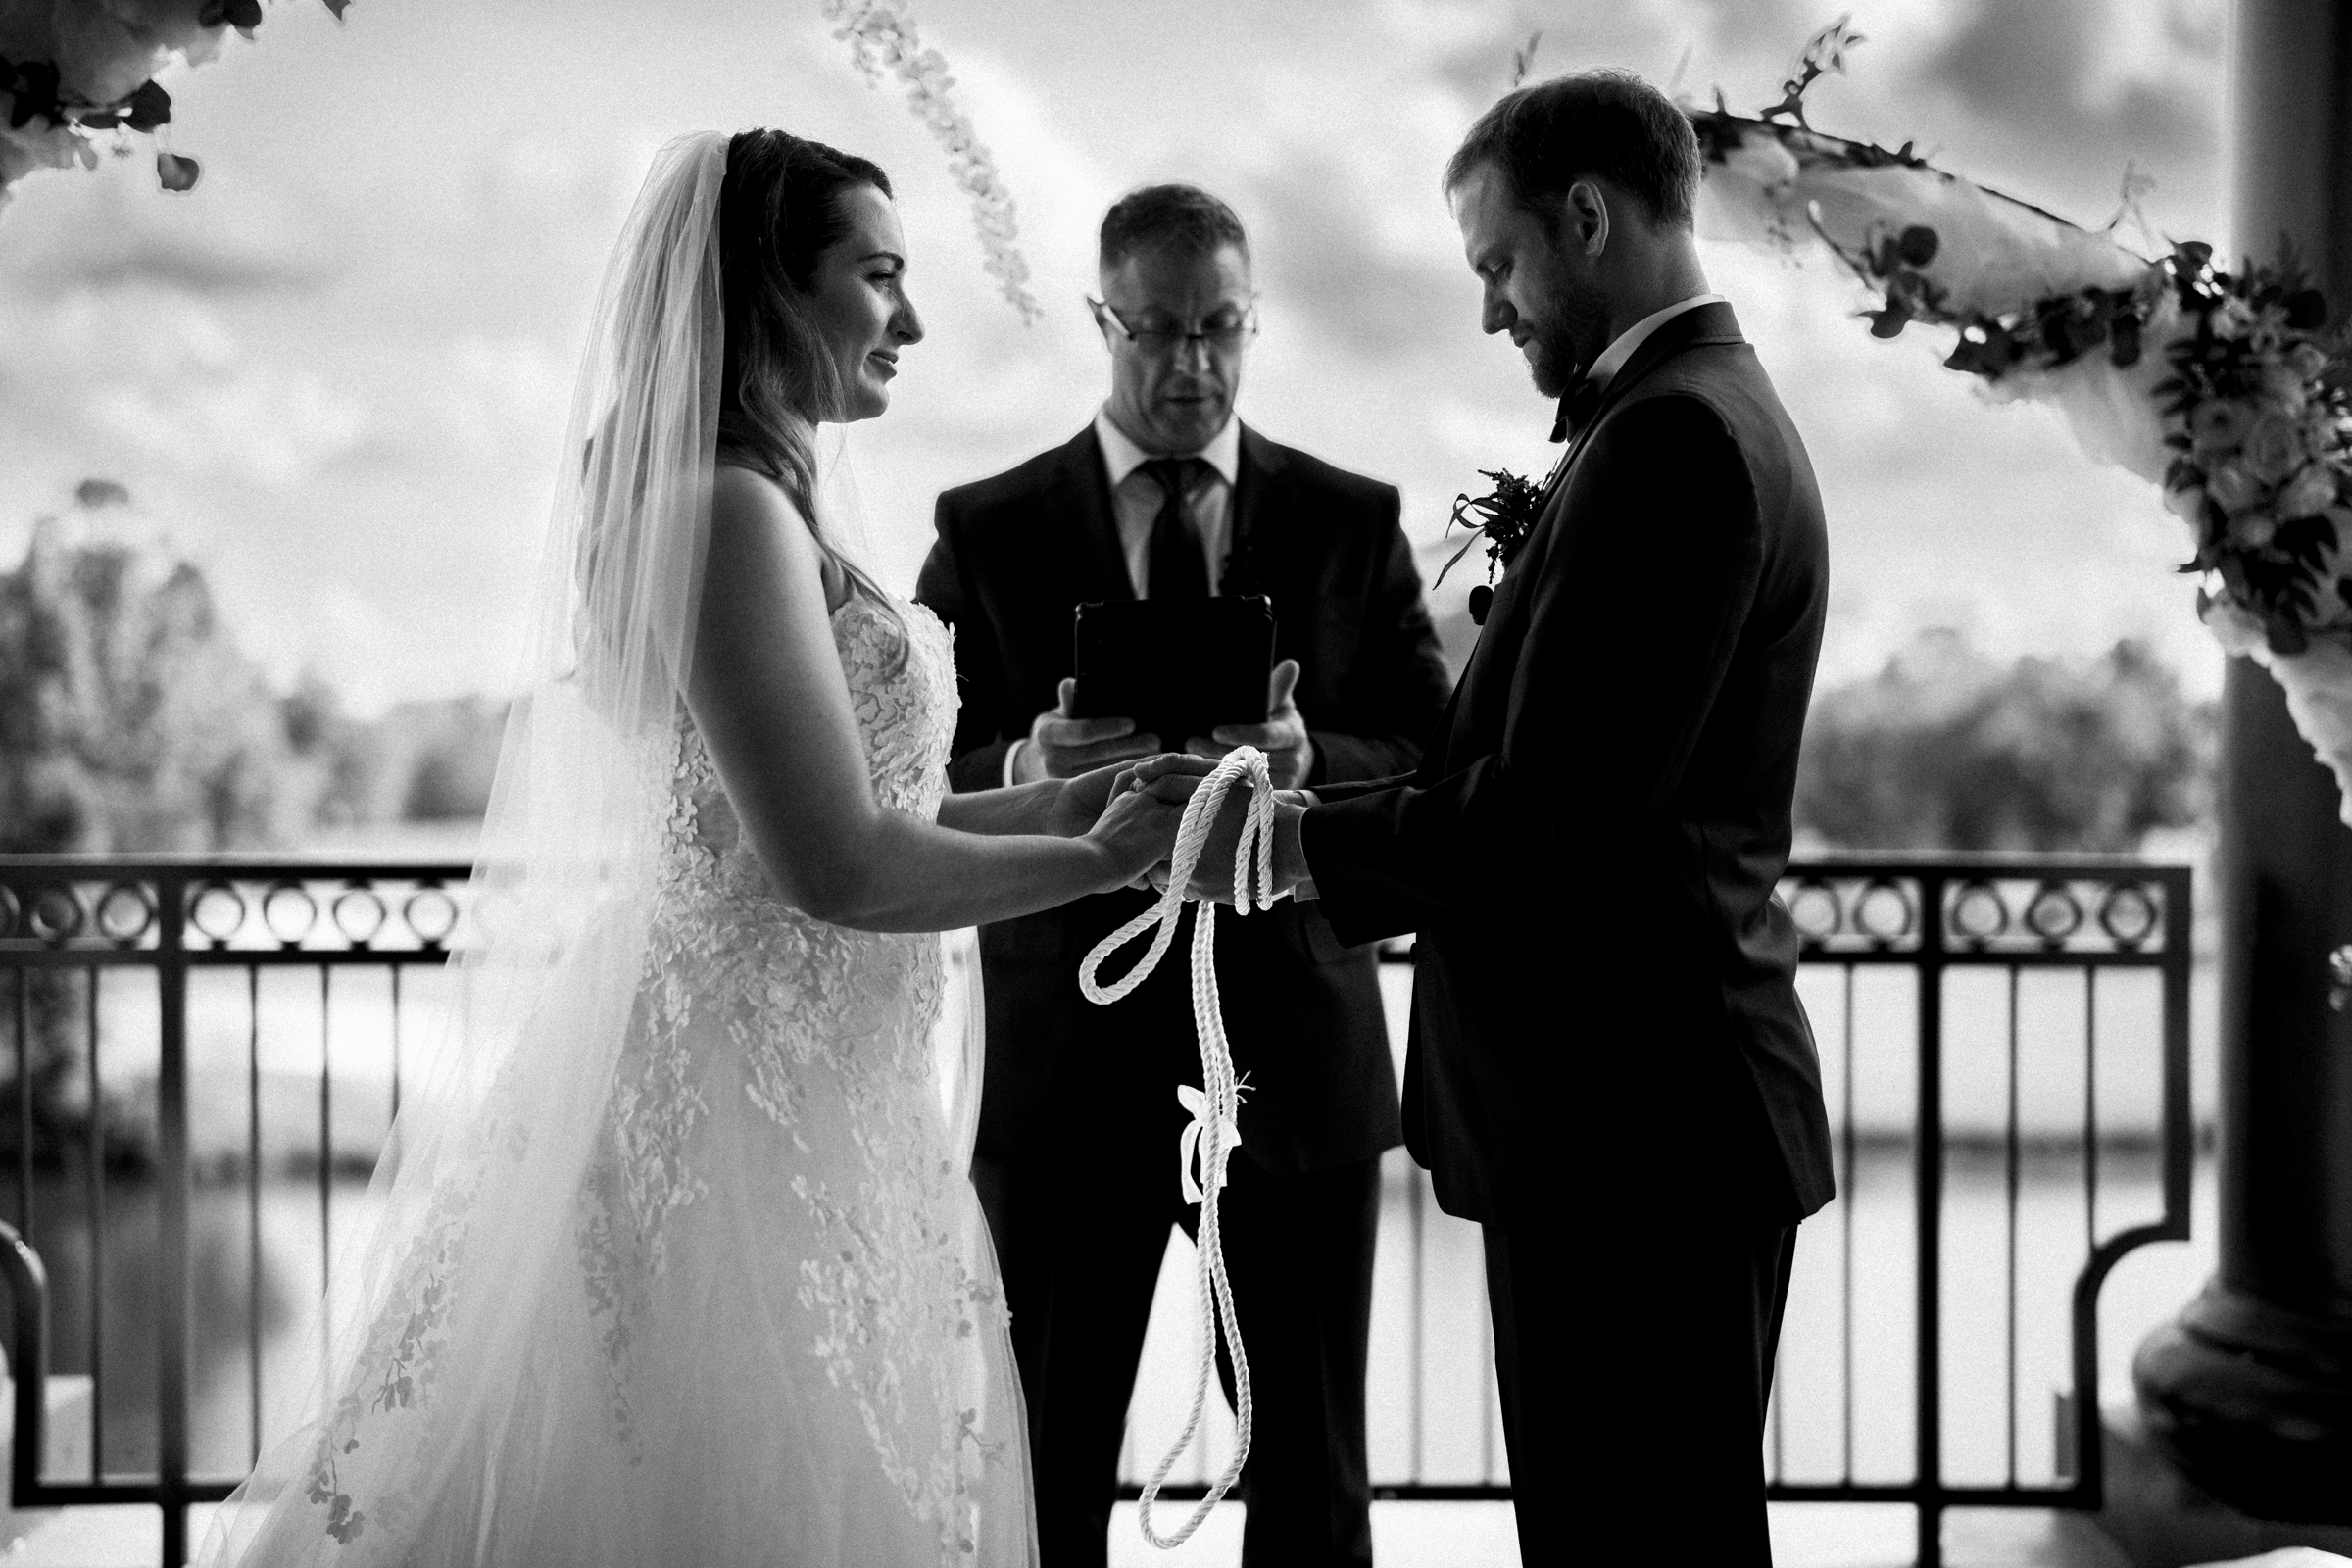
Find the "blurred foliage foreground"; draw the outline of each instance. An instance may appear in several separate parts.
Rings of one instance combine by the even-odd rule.
[[[403,705],[370,721],[345,714],[330,687],[307,677],[281,693],[239,649],[200,569],[150,534],[142,538],[123,487],[95,479],[80,486],[73,507],[35,523],[24,562],[0,578],[0,852],[196,853],[293,848],[403,821],[479,816],[486,803],[504,718],[504,705],[481,697]],[[2211,707],[2185,701],[2176,677],[2141,645],[2126,641],[2098,660],[1991,662],[1951,631],[1927,632],[1874,677],[1819,693],[1808,726],[1795,809],[1802,844],[1866,850],[2134,851],[2151,830],[2197,826],[2209,811],[2216,724]],[[56,1152],[86,1128],[86,987],[78,974],[27,970],[38,1148]],[[140,1163],[144,1116],[110,1109],[110,1159]],[[13,1031],[0,1061],[0,1106],[13,1104],[19,1068]],[[0,1152],[11,1152],[17,1118],[0,1115]]]
[[[2135,853],[2153,831],[2203,827],[2210,816],[2218,729],[2215,704],[2188,702],[2176,674],[2139,642],[2125,640],[2097,659],[2026,658],[2003,663],[1982,657],[1955,631],[1927,631],[1871,678],[1817,693],[1805,734],[1795,809],[1800,841],[1857,850]]]
[[[504,704],[479,697],[403,705],[370,721],[344,713],[332,689],[307,676],[282,694],[239,648],[201,570],[142,527],[122,485],[94,479],[78,487],[73,508],[35,521],[23,563],[0,575],[0,853],[205,853],[297,849],[393,822],[479,817],[486,805],[505,717]],[[88,982],[79,972],[19,970],[30,1019],[35,1146],[47,1163],[87,1128]],[[146,1107],[114,1103],[110,1088],[108,1161],[142,1165],[153,1134]],[[0,1106],[14,1105],[22,1063],[13,1026],[0,1049]],[[0,1115],[0,1152],[14,1157],[19,1119]],[[16,991],[3,987],[0,1007],[15,1009]]]

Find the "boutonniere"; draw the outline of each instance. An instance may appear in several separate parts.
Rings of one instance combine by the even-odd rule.
[[[1457,495],[1447,526],[1447,537],[1457,524],[1473,534],[1440,571],[1435,588],[1482,536],[1488,541],[1488,583],[1472,588],[1467,606],[1473,622],[1483,626],[1494,598],[1493,582],[1497,569],[1506,569],[1528,538],[1542,511],[1544,488],[1541,483],[1503,470],[1481,470],[1482,475],[1495,482],[1494,490],[1483,496]]]

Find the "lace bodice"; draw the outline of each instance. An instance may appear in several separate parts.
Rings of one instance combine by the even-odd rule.
[[[947,788],[945,771],[957,705],[951,634],[926,606],[897,603],[896,612],[856,594],[831,614],[831,626],[868,760],[869,774],[880,805],[933,818]],[[664,890],[694,900],[714,893],[778,906],[691,720],[681,709],[672,789],[672,815],[663,867]]]

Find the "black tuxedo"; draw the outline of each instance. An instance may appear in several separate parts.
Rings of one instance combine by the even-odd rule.
[[[1181,949],[1127,1000],[1103,1008],[1080,996],[1076,969],[1088,950],[1152,901],[1128,891],[983,928],[988,1054],[974,1175],[996,1232],[1030,1411],[1045,1568],[1101,1562],[1125,1409],[1169,1221],[1193,1218],[1179,1202],[1175,1152],[1186,1117],[1173,1089],[1199,1080],[1199,1055]],[[1227,1254],[1252,1363],[1259,1420],[1250,1477],[1247,1560],[1303,1564],[1369,1560],[1362,1394],[1379,1155],[1401,1136],[1374,950],[1344,947],[1318,908],[1285,902],[1270,912],[1218,922],[1218,978],[1237,1069],[1246,1076],[1241,1156],[1224,1201]],[[1410,767],[1445,700],[1446,673],[1391,488],[1243,429],[1231,513],[1233,546],[1222,591],[1267,593],[1277,617],[1275,656],[1300,661],[1296,699],[1316,746],[1310,784],[1380,777]],[[950,772],[957,790],[998,786],[1006,754],[1071,672],[1073,609],[1079,602],[1133,599],[1099,440],[1093,428],[1003,474],[944,493],[917,596],[955,627],[962,704]]]
[[[1832,1196],[1829,1131],[1811,1032],[1793,987],[1798,939],[1774,891],[1790,850],[1790,800],[1828,595],[1825,520],[1804,448],[1728,307],[1716,302],[1670,318],[1618,370],[1496,594],[1479,644],[1418,769],[1405,779],[1329,790],[1301,825],[1302,847],[1332,927],[1348,942],[1417,931],[1415,1003],[1405,1097],[1407,1139],[1448,1211],[1484,1221],[1514,1474],[1565,1474],[1560,1425],[1609,1433],[1622,1465],[1582,1463],[1595,1506],[1631,1518],[1654,1500],[1664,1537],[1722,1562],[1766,1560],[1758,1438],[1794,1224]],[[1529,1562],[1560,1548],[1522,1515]]]

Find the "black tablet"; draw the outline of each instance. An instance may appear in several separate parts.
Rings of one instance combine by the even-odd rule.
[[[1181,750],[1190,737],[1209,737],[1218,725],[1262,723],[1267,716],[1268,678],[1273,662],[1275,619],[1269,600],[1261,596],[1181,601],[1120,601],[1080,604],[1075,611],[1073,717],[1124,716],[1136,719],[1138,733],[1156,733],[1166,750]]]

